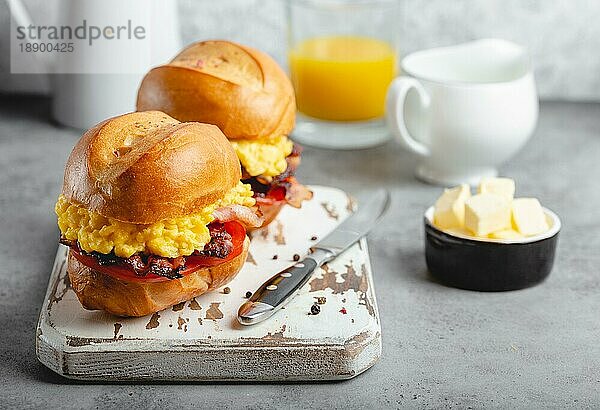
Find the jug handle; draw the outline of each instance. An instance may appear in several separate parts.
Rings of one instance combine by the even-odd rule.
[[[393,81],[388,89],[386,99],[386,119],[389,129],[403,147],[413,152],[426,157],[430,155],[430,148],[425,144],[419,141],[412,136],[407,128],[404,117],[404,108],[408,92],[413,89],[416,91],[422,108],[427,109],[430,104],[430,97],[419,81],[411,77],[401,76]]]

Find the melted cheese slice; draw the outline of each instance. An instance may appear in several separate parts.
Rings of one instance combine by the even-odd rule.
[[[115,255],[126,258],[137,252],[142,252],[171,258],[190,255],[196,250],[202,250],[210,240],[210,234],[207,225],[215,219],[212,215],[214,210],[220,207],[235,204],[251,207],[255,204],[250,186],[240,182],[237,186],[231,189],[225,196],[214,203],[204,208],[198,213],[192,215],[168,219],[147,225],[126,223],[91,212],[79,205],[71,202],[61,195],[56,203],[55,210],[58,217],[58,223],[61,233],[69,240],[77,240],[81,249],[87,252],[95,251],[106,254],[114,251]]]
[[[274,177],[284,172],[287,167],[286,157],[290,155],[293,149],[293,143],[287,136],[282,136],[267,140],[231,140],[231,143],[242,165],[251,176],[255,176]]]

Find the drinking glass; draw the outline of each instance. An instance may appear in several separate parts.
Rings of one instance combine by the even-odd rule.
[[[384,112],[386,91],[393,78],[398,74],[398,52],[401,10],[401,0],[288,0],[286,5],[288,22],[288,60],[291,79],[294,86],[299,114],[292,137],[300,143],[317,147],[342,149],[363,148],[378,145],[388,140],[390,135],[385,125]]]

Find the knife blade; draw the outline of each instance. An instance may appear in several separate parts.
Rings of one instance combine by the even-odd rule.
[[[360,205],[358,210],[351,215],[332,231],[310,249],[310,253],[304,258],[273,276],[261,285],[252,295],[247,302],[241,305],[238,311],[238,321],[243,325],[252,325],[263,321],[272,315],[291,300],[296,293],[310,278],[317,268],[334,259],[367,234],[386,212],[390,202],[390,194],[385,190],[378,190],[365,203]]]

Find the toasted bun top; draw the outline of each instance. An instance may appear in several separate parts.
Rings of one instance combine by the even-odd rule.
[[[296,108],[293,87],[288,77],[271,57],[253,48],[226,41],[205,41],[193,44],[185,49],[168,64],[152,69],[143,79],[138,93],[137,110],[161,110],[182,121],[198,121],[217,125],[229,139],[260,139],[289,134],[294,126]]]
[[[62,193],[68,199],[86,207],[90,211],[125,222],[141,224],[153,223],[164,219],[188,215],[197,211],[221,198],[238,183],[241,177],[240,164],[234,151],[222,132],[214,125],[198,123],[182,123],[159,111],[150,111],[125,114],[104,121],[87,131],[75,146],[67,162]]]

